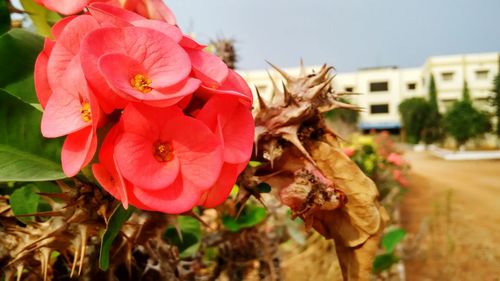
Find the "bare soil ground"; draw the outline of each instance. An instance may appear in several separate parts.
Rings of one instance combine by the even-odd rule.
[[[401,216],[403,227],[410,232],[405,248],[406,277],[408,281],[442,280],[461,280],[496,281],[500,280],[500,161],[445,161],[426,153],[407,152],[406,157],[412,167],[410,179],[411,185],[403,199]]]

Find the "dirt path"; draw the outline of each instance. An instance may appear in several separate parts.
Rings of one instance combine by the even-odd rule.
[[[481,281],[500,280],[500,161],[444,161],[426,153],[407,152],[406,157],[412,165],[411,184],[402,204],[402,219],[403,227],[409,231],[409,240],[406,246],[406,256],[407,280],[411,281],[432,280],[476,280]]]

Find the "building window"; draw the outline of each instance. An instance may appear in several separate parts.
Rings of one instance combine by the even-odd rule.
[[[389,86],[387,81],[383,82],[371,82],[370,85],[370,92],[379,92],[388,91]]]
[[[372,104],[374,105],[370,105],[370,113],[373,114],[384,114],[389,113],[389,105],[387,104]]]
[[[453,80],[454,73],[452,72],[443,72],[442,74],[441,72],[442,80],[445,81],[449,81]]]
[[[408,83],[407,85],[407,89],[410,90],[415,90],[416,88],[416,83]]]
[[[486,80],[488,79],[488,75],[489,71],[487,70],[478,70],[474,73],[476,74],[476,79],[479,80]]]
[[[345,87],[345,92],[347,92],[352,93],[354,89],[353,87]]]

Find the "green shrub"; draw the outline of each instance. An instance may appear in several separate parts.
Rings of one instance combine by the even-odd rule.
[[[402,125],[405,130],[407,137],[407,141],[410,143],[417,143],[421,140],[425,127],[426,127],[428,115],[431,108],[430,103],[423,98],[414,97],[404,100],[399,106],[399,112],[401,116]]]

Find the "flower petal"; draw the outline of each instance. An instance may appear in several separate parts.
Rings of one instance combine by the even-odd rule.
[[[233,164],[248,162],[250,158],[253,146],[254,126],[254,121],[250,109],[239,102],[237,98],[229,96],[213,96],[198,114],[197,119],[201,120],[210,127],[213,131],[222,136],[224,148],[224,161]]]
[[[244,79],[236,72],[230,69],[226,80],[221,86],[216,88],[208,87],[206,85],[202,85],[197,93],[197,95],[208,100],[210,96],[217,95],[229,95],[239,97],[242,103],[244,103],[249,109],[252,105],[253,100],[253,96],[251,91]]]
[[[97,21],[88,15],[82,15],[70,21],[64,29],[53,48],[48,61],[47,70],[50,74],[48,77],[49,84],[53,91],[60,86],[61,76],[62,78],[72,60],[78,55],[82,38],[90,31],[99,28]]]
[[[117,141],[114,153],[118,167],[124,178],[128,180],[135,185],[148,190],[156,190],[165,188],[172,184],[174,180],[178,177],[179,171],[179,159],[174,155],[170,161],[164,162],[160,162],[155,158],[154,151],[155,140],[151,140],[139,135],[128,133],[124,133]]]
[[[203,194],[202,198],[199,203],[201,205],[207,208],[213,208],[219,205],[225,201],[229,195],[237,179],[240,172],[240,165],[234,164],[224,163],[219,177],[213,187]]]
[[[151,190],[145,190],[135,187],[133,190],[133,194],[138,202],[157,211],[172,214],[179,214],[191,210],[198,202],[200,200],[201,192],[194,184],[179,176],[174,183],[167,188],[153,191]],[[133,204],[132,199],[131,202]]]
[[[205,86],[210,87],[217,87],[221,85],[228,76],[228,68],[222,60],[218,57],[212,54],[206,52],[202,50],[191,49],[187,48],[186,50],[191,60],[194,74],[196,78],[200,79]]]
[[[104,3],[98,2],[94,2],[88,6],[89,11],[92,16],[103,26],[114,27],[121,27],[132,26],[131,21],[145,20],[145,18],[135,13],[119,7],[112,5]]]
[[[43,0],[43,4],[49,9],[65,15],[69,15],[78,13],[82,11],[84,7],[88,4],[89,0]]]
[[[131,84],[130,80],[137,74],[142,74],[155,81],[163,79],[157,76],[149,75],[147,71],[139,62],[128,56],[120,53],[110,53],[102,56],[99,60],[99,67],[109,86],[119,95],[129,100],[136,101],[142,101],[155,106],[160,106],[164,107],[174,105],[186,96],[191,94],[199,88],[200,81],[196,79],[190,78],[178,84],[171,87],[165,88],[152,89],[150,92],[144,93],[134,88]]]
[[[86,127],[81,130],[71,134],[67,136],[62,148],[61,157],[63,170],[65,174],[69,177],[75,176],[82,168],[90,162],[96,150],[97,146],[97,138],[93,131],[93,127]]]
[[[183,34],[182,33],[178,27],[159,20],[138,20],[132,22],[133,25],[139,27],[149,28],[163,33],[169,37],[176,42],[180,42],[183,38]]]
[[[186,116],[179,116],[171,119],[162,126],[160,139],[172,140],[175,155],[179,158],[183,178],[201,189],[206,189],[213,185],[217,179],[223,163],[222,154],[222,147],[220,141],[217,136],[211,132],[207,126],[200,121]]]
[[[127,189],[131,188],[131,184],[125,181],[117,167],[116,161],[114,157],[114,150],[117,137],[122,133],[122,128],[123,124],[120,122],[112,128],[108,133],[102,144],[99,154],[99,164],[94,164],[92,168],[94,175],[100,184],[110,193],[116,198],[121,201],[124,207],[128,208],[128,194]]]
[[[34,76],[34,81],[37,97],[42,107],[45,108],[50,96],[52,95],[52,91],[49,84],[48,80],[47,65],[50,54],[55,43],[49,39],[46,38],[44,44],[44,48],[40,54],[39,54],[35,63]]]

